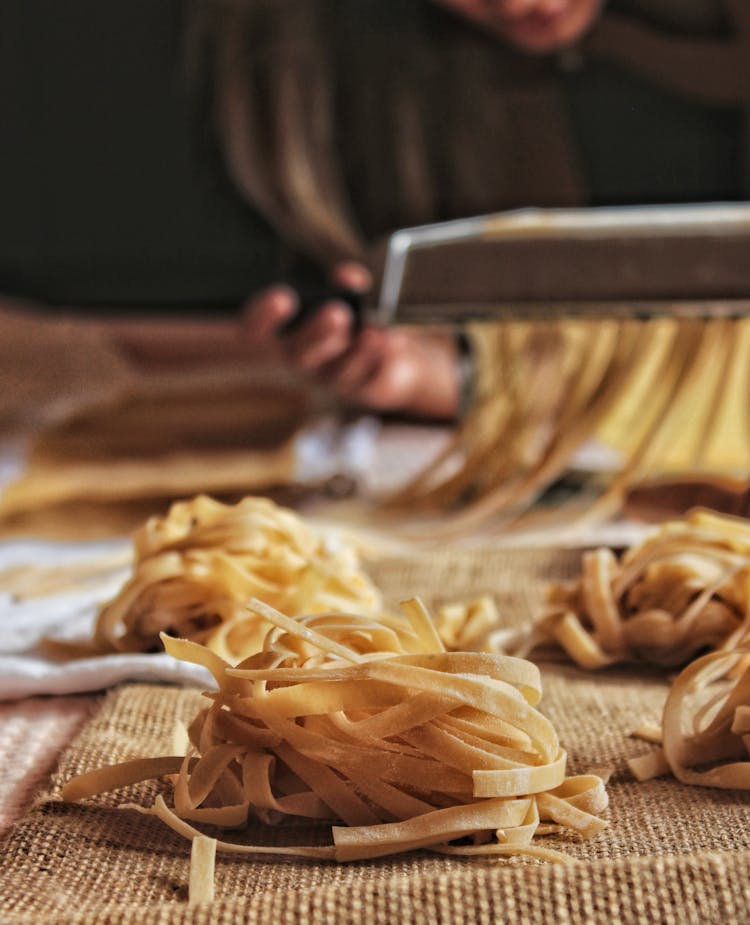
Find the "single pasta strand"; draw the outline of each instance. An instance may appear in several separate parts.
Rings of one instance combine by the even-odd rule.
[[[214,898],[214,874],[217,840],[199,834],[192,841],[191,853],[189,887],[189,905],[193,906],[202,903],[212,903]]]

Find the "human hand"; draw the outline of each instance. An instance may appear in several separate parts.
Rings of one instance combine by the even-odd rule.
[[[468,18],[524,51],[540,54],[553,51],[571,44],[578,40],[594,22],[602,6],[602,0],[436,0],[443,6],[451,9]]]
[[[297,310],[298,295],[287,286],[276,286],[261,292],[247,304],[244,314],[246,337],[250,347],[265,354],[273,353],[294,369],[330,389],[347,402],[377,411],[399,412],[432,418],[451,418],[457,413],[459,402],[458,363],[454,341],[450,335],[400,327],[379,328],[366,324],[359,329],[348,305],[335,300],[325,303],[312,318],[284,334],[284,329]],[[333,285],[359,293],[367,292],[372,282],[369,272],[358,263],[342,263],[333,270]]]

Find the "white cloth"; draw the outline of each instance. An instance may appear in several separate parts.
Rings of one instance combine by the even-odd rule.
[[[18,600],[8,593],[0,593],[0,700],[12,700],[40,694],[66,694],[100,690],[124,681],[151,681],[215,686],[210,674],[201,667],[178,661],[165,654],[116,654],[61,661],[46,656],[38,646],[44,638],[69,641],[90,641],[99,607],[116,593],[129,572],[126,568],[84,591]],[[0,544],[0,570],[32,562],[38,565],[60,565],[99,558],[115,548],[112,543],[82,544],[57,544],[38,542],[10,542]]]
[[[29,654],[15,655],[0,655],[0,700],[17,700],[36,695],[57,695],[98,691],[125,681],[161,682],[198,685],[203,688],[216,688],[215,682],[203,668],[175,660],[165,653],[137,655],[109,655],[80,659],[66,663],[56,663],[42,657]]]

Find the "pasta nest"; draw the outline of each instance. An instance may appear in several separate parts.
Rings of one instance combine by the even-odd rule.
[[[742,645],[730,652],[724,651],[710,653],[694,661],[683,670],[673,684],[664,707],[661,736],[662,748],[647,755],[632,759],[627,763],[637,778],[642,781],[671,771],[682,783],[731,789],[750,789],[750,639],[744,639]]]
[[[750,614],[750,525],[747,521],[698,510],[684,520],[667,523],[645,541],[625,552],[619,560],[608,548],[584,553],[581,578],[571,584],[552,586],[548,593],[549,608],[535,626],[531,646],[554,640],[581,666],[598,669],[625,660],[645,661],[664,666],[681,666],[701,652],[728,646],[745,632]]]
[[[377,613],[381,608],[381,594],[361,568],[355,548],[320,536],[291,511],[265,498],[248,497],[231,507],[205,496],[173,504],[166,517],[149,519],[134,535],[134,572],[115,598],[99,611],[95,632],[95,646],[101,651],[158,651],[160,632],[201,642],[231,662],[258,651],[268,626],[260,615],[247,615],[246,600],[256,596],[286,613],[295,614],[354,609],[361,613]]]
[[[206,694],[211,703],[191,722],[187,755],[136,761],[83,775],[66,784],[64,798],[73,801],[129,782],[173,773],[174,808],[158,797],[153,812],[191,840],[201,835],[192,823],[243,828],[251,817],[267,824],[303,819],[332,823],[332,845],[266,847],[217,841],[219,850],[237,853],[279,853],[347,861],[424,848],[451,854],[528,854],[560,861],[560,852],[531,843],[534,836],[571,830],[587,838],[603,830],[607,795],[603,778],[595,774],[566,776],[566,757],[552,723],[536,707],[542,693],[538,668],[524,659],[478,652],[447,653],[424,606],[416,599],[402,603],[402,616],[385,622],[364,616],[336,613],[290,617],[257,600],[249,608],[271,626],[260,651],[233,667],[203,645],[163,636],[166,650],[178,658],[206,666],[216,679],[218,690]]]

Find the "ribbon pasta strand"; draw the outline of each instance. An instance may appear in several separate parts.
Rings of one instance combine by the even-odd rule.
[[[737,418],[745,414],[750,325],[746,320],[673,318],[643,320],[625,319],[570,320],[471,325],[478,372],[474,402],[450,446],[424,471],[383,501],[385,521],[424,541],[464,533],[489,524],[508,533],[536,526],[539,514],[529,508],[567,470],[577,450],[593,437],[614,446],[622,460],[594,501],[582,509],[576,498],[547,513],[552,521],[571,527],[604,520],[618,511],[629,488],[649,473],[739,470],[750,451],[750,435],[744,421],[738,427]],[[419,513],[425,522],[413,522]]]

